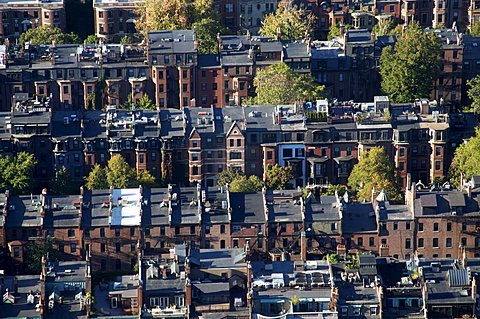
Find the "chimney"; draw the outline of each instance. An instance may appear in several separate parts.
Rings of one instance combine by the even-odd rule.
[[[372,205],[375,201],[376,195],[376,191],[374,186],[372,189],[371,200]]]
[[[470,185],[467,185],[466,188],[466,192],[468,197],[471,198],[472,198],[472,189]]]
[[[3,210],[3,215],[6,217],[8,214],[8,210],[9,204],[8,206],[9,199],[9,195],[10,191],[8,190],[5,191],[5,196],[6,200]]]
[[[247,41],[251,41],[251,34],[250,30],[247,30],[246,33],[246,37]]]
[[[466,269],[467,267],[468,260],[466,251],[465,247],[460,248],[462,249],[462,260],[463,268]]]
[[[371,32],[370,36],[371,34],[371,41],[376,41],[376,34],[373,32]]]
[[[192,289],[191,282],[188,276],[187,275],[185,282],[185,305],[187,308],[188,309],[191,307],[192,303]]]
[[[340,39],[344,40],[342,39],[344,39],[345,31],[345,25],[342,23],[341,22],[339,26],[340,30]]]
[[[307,258],[307,242],[306,233],[307,232],[303,231],[301,233],[300,243],[301,247],[301,260],[304,260],[304,262]]]
[[[220,35],[220,33],[217,33],[217,37],[218,49],[219,53],[222,52],[223,45],[223,41]]]
[[[385,257],[389,256],[389,248],[388,244],[381,244],[380,247],[380,257]]]
[[[51,58],[51,64],[54,65],[56,64],[56,60],[55,55],[52,55]]]
[[[90,251],[86,251],[86,269],[85,280],[86,278],[85,290],[86,294],[94,295],[93,294],[92,282],[91,271],[91,258]],[[86,302],[86,310],[87,316],[91,311],[91,302]]]
[[[279,26],[276,30],[276,39],[277,41],[281,41],[282,33],[281,34],[281,29]]]
[[[194,40],[194,50],[198,50],[199,42],[198,40]]]

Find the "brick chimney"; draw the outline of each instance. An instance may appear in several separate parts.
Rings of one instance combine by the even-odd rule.
[[[381,244],[380,247],[380,257],[384,257],[389,256],[389,248],[388,244]]]
[[[189,278],[190,277],[186,277],[185,284],[185,306],[188,308],[190,308],[192,304],[192,289],[191,282]]]
[[[281,41],[282,36],[281,29],[279,26],[276,30],[276,39],[277,41]]]
[[[306,232],[302,230],[300,239],[301,253],[301,258],[302,260],[306,260],[307,258],[307,243]]]

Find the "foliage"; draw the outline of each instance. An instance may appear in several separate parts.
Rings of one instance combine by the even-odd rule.
[[[220,21],[219,14],[214,8],[212,0],[176,0],[172,1],[162,0],[145,0],[138,3],[136,13],[140,16],[136,23],[136,28],[145,35],[148,29],[153,30],[187,30],[196,28],[197,39],[199,40],[199,54],[217,53],[218,47],[216,38],[218,33],[222,32],[222,28],[219,22]]]
[[[480,108],[480,77],[478,74],[476,77],[470,80],[467,80],[467,85],[471,86],[470,87],[470,88],[467,92],[468,97],[473,101],[471,105],[471,109],[476,113],[478,113],[478,109]]]
[[[41,270],[41,265],[42,257],[48,255],[47,261],[52,262],[58,261],[61,255],[60,251],[55,247],[56,243],[55,239],[51,236],[47,236],[44,241],[40,243],[36,243],[32,241],[28,242],[25,249],[25,256],[29,256],[25,260],[26,272],[29,274],[40,274]]]
[[[120,107],[124,109],[131,109],[132,105],[133,105],[132,102],[132,95],[133,94],[129,93],[126,100]]]
[[[254,81],[257,97],[250,100],[247,104],[264,105],[273,105],[292,104],[297,101],[312,100],[320,99],[324,97],[323,86],[318,85],[315,80],[311,75],[302,76],[293,72],[286,63],[282,62],[272,65],[269,69],[258,71]]]
[[[328,255],[328,260],[330,264],[338,263],[339,262],[339,258],[338,254],[332,254]]]
[[[91,103],[87,103],[85,107],[88,111],[90,109],[93,110],[99,110],[103,108],[106,96],[107,91],[106,88],[106,82],[103,78],[99,78],[95,86],[95,90],[87,95],[87,99],[86,100]]]
[[[475,136],[470,138],[470,140],[465,144],[461,144],[455,151],[455,155],[452,163],[450,167],[450,173],[452,177],[454,182],[458,185],[460,184],[460,180],[462,175],[464,180],[470,179],[474,175],[480,175],[480,157],[477,155],[480,154],[480,129],[476,127],[475,132]]]
[[[87,37],[84,41],[85,44],[95,44],[97,41],[97,37],[93,34],[88,36]]]
[[[105,169],[106,179],[109,186],[112,186],[117,189],[121,189],[126,188],[133,187],[137,186],[136,174],[133,168],[132,169],[125,160],[122,155],[116,154],[109,160]]]
[[[78,188],[75,182],[72,181],[72,176],[69,170],[63,165],[62,168],[56,172],[55,177],[51,181],[49,187],[51,194],[58,195],[68,195],[78,193]]]
[[[372,190],[374,189],[379,192],[379,191],[384,190],[391,200],[396,200],[401,198],[401,194],[398,187],[394,173],[394,167],[388,155],[383,147],[373,147],[370,150],[363,152],[358,163],[353,168],[348,180],[348,185],[353,189],[357,190],[357,200],[370,200],[372,195]]]
[[[279,190],[290,189],[294,186],[289,181],[296,177],[293,172],[293,168],[291,166],[283,167],[277,164],[273,165],[267,165],[266,172],[266,179],[265,184],[268,189],[273,190]]]
[[[148,95],[149,94],[143,94],[142,98],[136,103],[135,104],[136,109],[154,109],[157,107],[153,103],[151,99]]]
[[[295,295],[291,298],[292,305],[295,306],[299,304],[300,303],[300,299]]]
[[[480,36],[480,22],[477,22],[473,24],[470,29],[470,35],[475,36]]]
[[[380,19],[378,23],[373,27],[372,32],[377,36],[382,36],[391,35],[396,26],[396,25],[393,19],[389,17],[390,18],[386,18]]]
[[[335,36],[336,37],[340,36],[340,23],[337,23],[331,26],[328,34],[327,37],[328,40],[332,40]],[[354,26],[350,24],[348,24],[344,26],[345,31],[346,30],[349,30],[354,29]]]
[[[325,122],[327,117],[326,113],[316,112],[307,112],[306,114],[308,121],[313,122]]]
[[[34,168],[37,162],[33,154],[22,152],[17,154],[14,158],[0,156],[0,188],[2,192],[9,190],[12,195],[21,194],[27,194],[33,191],[36,181],[33,177]]]
[[[36,28],[32,28],[21,34],[19,41],[23,43],[28,42],[35,45],[52,44],[52,41],[55,39],[57,44],[77,44],[82,42],[78,35],[71,33],[67,34],[62,32],[63,31],[59,28],[46,25],[44,26],[40,26]]]
[[[229,167],[228,169],[223,171],[217,175],[217,186],[225,186],[227,183],[230,184],[235,180],[245,175],[241,170],[232,168],[233,167]]]
[[[259,31],[260,35],[265,36],[277,36],[277,31],[281,31],[281,40],[296,39],[302,39],[312,33],[315,17],[312,13],[308,14],[305,10],[298,8],[298,6],[290,4],[286,2],[280,2],[276,11],[265,16],[262,26]]]
[[[105,170],[98,164],[95,164],[92,170],[86,178],[85,176],[85,180],[86,182],[85,187],[90,190],[97,189],[105,189],[109,188],[109,186],[107,182]]]
[[[346,191],[345,186],[341,185],[333,185],[328,188],[327,189],[322,195],[335,195],[335,192],[339,193],[338,194],[338,196],[343,196]]]
[[[137,181],[138,185],[140,185],[144,188],[153,188],[158,187],[158,185],[155,180],[155,177],[151,175],[148,171],[144,170],[145,171],[141,171],[137,176]]]
[[[390,101],[397,103],[404,103],[411,102],[416,98],[420,98],[428,96],[432,88],[433,82],[437,77],[440,71],[441,57],[441,44],[434,32],[424,32],[420,26],[416,23],[412,22],[405,31],[405,36],[396,43],[394,50],[389,45],[383,49],[380,61],[380,72],[382,76],[382,90],[389,95]]]
[[[256,176],[254,175],[249,176],[248,178],[244,175],[242,175],[235,179],[229,184],[230,186],[230,191],[235,192],[254,192],[261,191],[262,188],[264,184],[262,180]]]
[[[127,35],[126,35],[122,37],[120,41],[120,44],[130,44],[132,43],[132,39],[131,36]]]

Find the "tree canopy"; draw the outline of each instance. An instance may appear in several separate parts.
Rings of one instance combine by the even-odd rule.
[[[85,177],[86,184],[85,185],[87,189],[105,189],[111,186],[118,189],[125,188],[132,188],[141,185],[146,188],[158,187],[154,177],[147,171],[141,171],[137,176],[135,169],[131,168],[122,155],[116,154],[108,161],[107,165],[104,169],[97,164],[94,167],[87,177]]]
[[[411,102],[416,98],[428,97],[433,86],[433,82],[437,77],[440,71],[441,59],[441,44],[436,35],[433,31],[427,32],[423,31],[417,23],[410,23],[405,32],[404,37],[400,38],[393,48],[388,46],[383,49],[380,61],[380,72],[382,76],[381,88],[387,94],[392,102],[397,103],[402,103]]]
[[[231,168],[233,167],[228,167],[228,168],[217,175],[217,186],[225,186],[226,184],[230,184],[235,180],[245,175],[242,170]]]
[[[356,196],[357,200],[370,200],[372,195],[372,190],[374,189],[379,192],[384,190],[391,200],[401,199],[401,194],[395,177],[393,164],[383,147],[374,147],[369,150],[362,153],[358,163],[353,168],[348,180],[348,186],[357,191]]]
[[[391,17],[387,17],[389,18],[383,18],[379,19],[378,23],[373,27],[372,31],[376,36],[397,35],[401,35],[401,32],[400,34],[396,34],[397,30],[395,22]],[[402,27],[400,24],[400,28]]]
[[[266,170],[266,177],[265,184],[268,189],[273,190],[279,190],[290,189],[294,187],[289,181],[295,178],[295,174],[293,172],[293,168],[290,166],[283,167],[278,164],[273,165],[267,165]]]
[[[467,92],[468,97],[473,101],[469,110],[467,111],[473,111],[477,114],[479,107],[480,109],[480,77],[478,74],[476,77],[470,80],[467,80],[467,84],[471,87]]]
[[[153,30],[187,30],[196,28],[197,39],[199,40],[199,53],[204,54],[215,53],[218,51],[217,34],[223,31],[219,22],[220,20],[219,15],[214,6],[212,0],[176,0],[172,1],[166,0],[145,0],[138,3],[136,11],[139,17],[136,23],[136,28],[145,35],[148,29]]]
[[[276,11],[265,16],[264,20],[259,31],[260,35],[265,36],[276,36],[279,30],[281,34],[281,39],[302,39],[312,33],[315,16],[311,13],[309,14],[304,10],[295,5],[285,2],[279,2],[278,7]]]
[[[334,38],[340,36],[340,23],[336,23],[330,27],[329,32],[327,36],[327,39],[330,40]],[[354,26],[350,24],[348,24],[344,26],[345,30],[355,29],[354,28]]]
[[[56,172],[55,177],[50,181],[49,187],[51,194],[58,195],[69,195],[77,193],[79,189],[78,184],[72,181],[72,176],[69,170],[63,165],[62,168]]]
[[[79,36],[73,33],[63,33],[61,29],[56,27],[46,25],[33,28],[29,29],[25,32],[21,34],[20,38],[20,42],[29,42],[34,45],[51,44],[54,39],[57,44],[74,44],[83,43]]]
[[[55,240],[52,236],[47,236],[43,242],[39,243],[31,242],[33,241],[27,243],[25,251],[25,256],[29,256],[25,260],[26,272],[29,274],[33,274],[37,275],[41,273],[41,262],[43,256],[48,257],[48,262],[54,262],[58,261],[61,256],[61,252],[57,249]]]
[[[475,22],[474,24],[470,26],[470,30],[469,34],[473,36],[480,36],[480,22]]]
[[[261,191],[262,187],[263,187],[264,183],[261,179],[254,175],[247,177],[243,175],[244,176],[239,176],[238,178],[233,180],[230,185],[230,191],[233,192],[256,192]]]
[[[318,85],[315,80],[311,75],[301,75],[292,71],[286,63],[282,62],[272,65],[268,69],[258,71],[254,81],[255,90],[257,95],[255,98],[247,99],[244,104],[269,105],[294,104],[297,101],[314,100],[325,97],[324,86]]]
[[[453,180],[458,186],[462,175],[465,180],[470,179],[474,175],[480,175],[480,129],[476,127],[475,131],[476,135],[469,140],[466,144],[461,144],[455,151],[455,155],[452,163],[450,167],[450,173]]]
[[[35,186],[36,181],[33,177],[34,168],[37,163],[37,161],[33,154],[22,152],[16,155],[13,160],[9,157],[0,156],[0,188],[2,192],[9,190],[11,194],[28,194],[32,192]]]

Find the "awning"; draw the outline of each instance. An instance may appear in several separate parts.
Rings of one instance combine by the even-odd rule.
[[[24,20],[20,23],[25,24],[31,24],[33,23],[29,20]]]
[[[276,298],[278,299],[262,299],[261,298],[260,303],[284,303],[285,301],[285,299],[280,299]]]
[[[307,160],[311,163],[321,163],[326,162],[330,159],[326,158],[308,158]]]
[[[339,157],[335,157],[334,160],[336,163],[342,162],[346,162],[351,160],[355,158],[352,156],[341,156]]]
[[[134,23],[137,21],[135,19],[131,18],[127,20],[126,19],[126,23]]]

